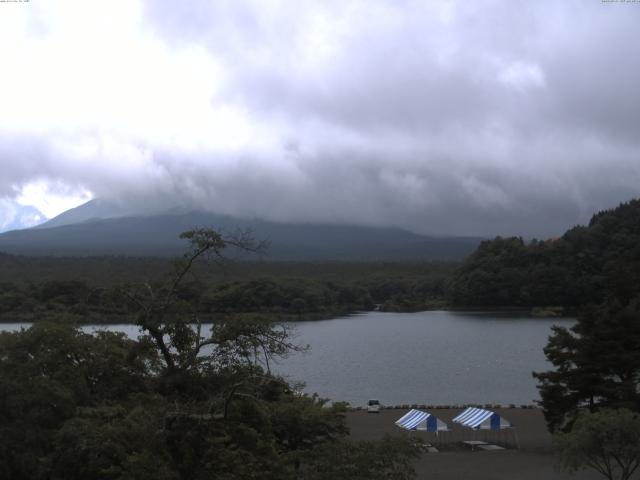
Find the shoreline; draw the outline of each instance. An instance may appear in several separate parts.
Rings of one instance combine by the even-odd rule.
[[[272,319],[274,323],[312,322],[345,318],[359,314],[374,313],[406,314],[437,311],[485,315],[496,314],[501,316],[511,314],[525,318],[535,318],[546,319],[550,318],[567,319],[574,318],[576,312],[566,312],[562,315],[550,315],[534,314],[535,310],[541,307],[494,307],[490,308],[468,307],[438,307],[439,308],[402,311],[390,311],[374,309],[370,310],[360,310],[341,312],[322,312],[303,314],[280,314],[269,312],[255,312],[208,314],[202,319],[202,323],[215,323],[215,319],[249,316],[263,317]],[[82,316],[74,313],[58,312],[63,316],[67,314],[70,318],[64,322],[76,324],[80,326],[95,325],[136,325],[135,321],[129,321],[125,318],[115,315],[105,315],[109,318],[92,318],[88,321],[82,321],[73,317]],[[0,324],[37,323],[44,320],[35,320],[33,314],[25,315],[18,315],[12,318],[0,316]],[[92,316],[101,317],[96,313],[90,313],[82,317]]]
[[[548,431],[540,408],[497,408],[491,409],[515,425],[515,434],[506,430],[499,432],[475,431],[452,423],[451,420],[462,411],[462,407],[433,409],[432,413],[447,424],[452,430],[439,438],[433,433],[401,430],[394,422],[408,411],[404,409],[386,409],[376,414],[361,409],[348,411],[345,415],[351,438],[360,441],[377,440],[388,434],[413,436],[423,443],[429,443],[439,449],[438,453],[422,453],[413,465],[416,471],[416,479],[443,480],[471,479],[476,480],[569,480],[579,478],[583,480],[595,480],[601,478],[595,471],[584,470],[572,475],[557,470],[557,460],[553,446],[552,436]],[[467,440],[486,441],[492,444],[505,446],[505,450],[489,451],[473,451],[462,442]],[[513,448],[516,440],[519,448]]]
[[[346,416],[352,437],[360,439],[372,439],[381,437],[386,434],[414,435],[426,443],[437,444],[451,444],[467,440],[485,439],[491,443],[502,444],[509,450],[542,452],[553,453],[552,435],[548,432],[541,408],[500,407],[490,409],[510,422],[515,427],[498,431],[477,431],[458,425],[451,421],[468,406],[460,406],[421,409],[434,415],[447,424],[450,430],[446,432],[440,432],[440,437],[433,432],[410,431],[403,430],[395,425],[395,421],[406,413],[411,408],[388,408],[378,413],[368,413],[366,409],[347,411]],[[453,434],[453,438],[448,438],[442,433]],[[514,438],[513,432],[517,433]]]
[[[513,410],[517,409],[524,410],[530,410],[535,409],[542,410],[540,406],[534,402],[529,404],[500,403],[486,404],[473,403],[463,404],[421,404],[415,403],[407,404],[407,403],[392,405],[380,405],[380,410],[391,410],[395,411],[415,409],[424,410],[462,410],[471,407],[480,408],[488,410]],[[346,410],[352,412],[361,411],[367,411],[367,406],[353,406],[349,404]]]

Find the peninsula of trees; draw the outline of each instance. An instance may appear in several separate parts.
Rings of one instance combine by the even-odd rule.
[[[594,215],[587,226],[576,226],[558,238],[542,241],[534,240],[528,243],[521,238],[499,238],[482,242],[476,251],[455,271],[448,286],[448,293],[452,305],[489,307],[508,306],[526,307],[555,305],[575,310],[582,306],[601,303],[613,297],[625,304],[640,294],[640,200],[632,200],[613,209],[600,212]]]

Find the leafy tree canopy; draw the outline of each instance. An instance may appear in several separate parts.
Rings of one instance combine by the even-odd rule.
[[[591,411],[604,407],[628,408],[640,412],[640,392],[638,388],[640,377],[640,306],[636,304],[625,306],[616,303],[587,309],[572,328],[555,327],[544,352],[554,367],[552,371],[533,373],[539,381],[539,389],[546,419],[550,430],[570,428],[580,410],[586,408]]]
[[[628,480],[637,469],[640,464],[640,415],[625,409],[616,410],[604,409],[596,413],[583,412],[578,417],[571,432],[556,434],[554,439],[560,454],[560,467],[573,473],[584,468],[593,468],[609,480]]]
[[[595,214],[588,225],[574,227],[558,238],[542,241],[534,240],[527,244],[520,238],[499,238],[482,242],[477,249],[454,274],[450,286],[451,299],[455,305],[472,306],[534,306],[557,305],[573,308],[615,299],[626,305],[640,294],[640,200],[633,200],[614,209]]]
[[[246,236],[227,238],[209,230],[197,230],[184,235],[191,247],[166,282],[121,287],[119,295],[134,307],[141,335],[136,341],[116,333],[89,334],[69,323],[37,323],[28,330],[0,334],[0,479],[23,480],[199,479],[390,478],[401,480],[413,477],[410,461],[418,452],[407,438],[387,439],[382,443],[350,442],[344,418],[345,406],[338,403],[328,406],[324,400],[299,394],[287,382],[271,373],[271,360],[299,348],[290,342],[286,328],[256,319],[216,322],[210,332],[204,332],[194,303],[198,296],[183,295],[182,287],[196,262],[208,256],[219,260],[226,245],[252,250],[256,245]],[[359,476],[350,477],[355,465]]]

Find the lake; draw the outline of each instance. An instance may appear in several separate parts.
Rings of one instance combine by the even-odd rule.
[[[343,400],[363,406],[368,398],[377,398],[384,404],[420,403],[431,404],[487,403],[531,403],[539,397],[531,372],[550,369],[542,350],[546,344],[552,324],[571,326],[575,321],[571,319],[550,319],[525,317],[514,314],[479,312],[428,311],[416,313],[367,312],[329,320],[293,323],[296,343],[310,346],[309,352],[294,354],[273,368],[291,381],[306,381],[305,391],[335,400]],[[132,336],[137,335],[137,327],[131,325],[85,326],[88,331],[103,328],[123,331]],[[0,329],[13,330],[28,324],[0,324]]]

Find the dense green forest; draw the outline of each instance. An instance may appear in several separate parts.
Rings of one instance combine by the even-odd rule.
[[[474,253],[461,264],[453,262],[383,263],[351,262],[278,262],[248,261],[223,263],[214,268],[203,265],[195,265],[180,293],[191,300],[199,314],[208,315],[261,313],[280,319],[317,319],[363,310],[414,311],[436,308],[562,307],[565,313],[574,313],[582,306],[601,303],[612,297],[625,304],[640,294],[640,201],[633,200],[614,209],[596,213],[587,226],[576,226],[557,239],[526,242],[520,237],[498,238],[482,242]],[[130,305],[121,298],[122,283],[157,283],[171,273],[171,262],[165,258],[109,256],[95,257],[31,257],[0,254],[0,320],[36,320],[65,313],[92,322],[125,321],[131,313]]]
[[[453,275],[448,291],[452,305],[492,307],[499,306],[518,306],[523,307],[555,305],[573,309],[590,304],[599,304],[613,297],[625,305],[640,294],[640,200],[633,200],[616,208],[595,214],[587,226],[575,226],[559,238],[543,241],[524,242],[522,238],[499,238],[482,242],[478,248]]]
[[[39,322],[29,329],[11,333],[0,332],[0,480],[120,480],[279,479],[283,480],[386,479],[408,480],[414,476],[410,462],[420,451],[409,437],[386,438],[375,442],[359,442],[349,439],[342,404],[329,405],[317,397],[300,394],[295,387],[270,372],[270,361],[300,348],[289,340],[287,328],[256,320],[219,321],[208,330],[193,327],[194,317],[182,286],[196,259],[211,251],[216,258],[227,243],[215,231],[205,230],[187,233],[191,248],[165,280],[150,284],[123,285],[121,294],[127,298],[142,335],[134,340],[115,332],[84,333],[68,322]],[[79,291],[79,285],[71,285],[70,292]]]
[[[628,430],[624,441],[622,432],[609,428],[606,436],[584,427],[590,419],[636,418],[640,408],[640,390],[637,383],[640,378],[640,200],[632,200],[613,209],[595,214],[588,225],[572,228],[559,238],[546,241],[533,241],[527,244],[520,238],[500,238],[482,243],[474,254],[454,273],[450,286],[452,304],[474,304],[490,307],[498,305],[555,305],[576,313],[576,323],[569,327],[554,326],[544,352],[552,367],[549,371],[532,373],[538,382],[542,408],[549,430],[555,432],[564,466],[570,470],[587,465],[606,475],[611,472],[611,460],[615,459],[614,470],[619,467],[624,473],[617,478],[628,478],[640,461],[638,434]],[[598,458],[605,463],[591,463],[589,456]]]
[[[640,377],[640,301],[634,301],[624,307],[617,299],[611,299],[600,305],[582,308],[575,324],[570,328],[555,326],[544,350],[548,360],[555,367],[552,371],[534,373],[539,383],[539,389],[549,430],[569,430],[583,409],[594,411],[604,408],[625,408],[640,412],[640,391],[638,384]]]
[[[402,263],[286,262],[224,262],[213,267],[205,264],[194,265],[179,294],[190,300],[200,314],[207,315],[260,313],[283,319],[307,319],[324,318],[356,311],[378,309],[396,311],[421,310],[445,305],[446,299],[446,283],[457,264],[441,262]],[[0,319],[7,321],[41,319],[62,314],[74,316],[80,321],[103,322],[126,321],[132,314],[131,306],[122,296],[122,285],[128,283],[157,283],[172,273],[172,263],[165,258],[142,257],[31,257],[0,254]]]

